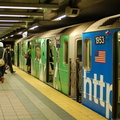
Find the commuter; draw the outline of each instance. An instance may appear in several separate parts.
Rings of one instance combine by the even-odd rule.
[[[0,80],[3,84],[4,80],[4,76],[5,70],[5,65],[7,62],[7,53],[5,49],[3,48],[3,44],[4,43],[0,42],[0,60],[3,56],[3,59],[5,63],[4,65],[0,67]]]
[[[13,71],[12,63],[12,59],[13,55],[12,57],[13,51],[11,49],[11,45],[9,44],[5,46],[7,47],[6,48],[8,59],[7,65],[8,65],[11,73],[15,73],[14,69]]]
[[[26,66],[27,64],[27,69],[28,73],[31,73],[31,47],[29,47],[27,52],[28,56],[26,59],[27,59]]]

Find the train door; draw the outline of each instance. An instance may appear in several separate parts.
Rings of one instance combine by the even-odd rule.
[[[69,73],[68,58],[68,36],[61,36],[60,39],[56,40],[54,60],[55,73],[54,76],[54,87],[63,93],[67,95],[69,94]]]
[[[26,64],[26,60],[24,56],[25,52],[26,54],[27,49],[26,44],[27,46],[27,42],[23,41],[24,42],[19,43],[19,64],[21,69],[26,71],[27,67]]]
[[[30,56],[27,60],[26,64],[27,66],[27,72],[30,73],[31,73],[31,42],[29,40],[27,46],[27,51]],[[30,59],[29,60],[29,58],[30,58]]]
[[[47,59],[47,42],[46,38],[42,39],[41,40],[41,59],[39,63],[40,65],[40,80],[43,80],[41,81],[46,82],[47,78],[47,74],[46,76],[47,73],[47,69],[49,68],[46,67],[47,61],[46,63]]]
[[[81,80],[82,66],[81,67],[82,63],[82,40],[80,39],[78,39],[74,41],[72,40],[69,45],[74,48],[69,50],[71,51],[70,52],[69,59],[70,57],[69,62],[69,66],[70,64],[69,71],[70,71],[69,74],[69,94],[71,98],[77,100],[75,101],[81,102]],[[74,43],[74,47],[73,45]]]
[[[41,39],[37,39],[35,42],[34,49],[34,62],[33,60],[34,64],[34,73],[33,73],[36,78],[39,78],[39,72],[40,74],[39,68],[41,67],[39,67],[41,59]]]
[[[82,81],[81,83],[82,79],[82,40],[77,40],[77,54],[76,58],[77,56],[76,61],[76,98],[77,102],[81,102],[81,94],[82,96],[81,92],[82,88],[81,87]]]
[[[14,66],[15,64],[18,68],[19,66],[19,44],[17,42],[14,46]]]
[[[51,86],[53,86],[53,80],[54,70],[54,66],[53,61],[54,63],[53,59],[54,61],[53,55],[53,51],[54,47],[52,41],[53,40],[48,39],[47,42],[47,59],[46,64],[47,68],[47,72],[46,76],[47,74],[46,79],[47,77],[46,82]]]
[[[17,62],[16,60],[17,64],[16,64],[19,68],[19,44],[17,44],[17,49],[16,47],[17,55],[16,57],[18,58],[16,58]]]
[[[120,120],[120,31],[116,33],[115,32],[114,41],[115,39],[113,50],[114,50],[113,59],[114,64],[113,71],[113,118],[115,118],[115,120]]]

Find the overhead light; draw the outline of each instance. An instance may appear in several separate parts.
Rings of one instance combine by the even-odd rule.
[[[11,9],[39,9],[36,7],[22,7],[16,6],[18,7],[12,6],[0,6],[0,8]]]
[[[15,35],[10,35],[10,37],[13,37]]]
[[[39,27],[37,24],[36,26],[34,26],[30,28],[29,29],[29,30],[33,30]]]
[[[7,17],[26,17],[26,15],[10,15],[4,14],[0,14],[0,16],[4,17],[2,16]]]
[[[63,16],[60,16],[52,20],[53,21],[57,21],[62,19],[66,17],[66,15],[61,15]]]
[[[22,37],[24,38],[28,36],[28,32],[26,31],[22,33]]]
[[[24,32],[19,32],[16,34],[22,34]]]
[[[38,9],[47,8],[51,8],[56,10],[60,7],[59,6],[58,4],[44,4],[32,3],[28,3],[30,4],[26,3],[22,4],[24,3],[15,3],[11,2],[7,3],[3,1],[3,2],[0,3],[0,8],[4,9],[2,8],[9,9]]]

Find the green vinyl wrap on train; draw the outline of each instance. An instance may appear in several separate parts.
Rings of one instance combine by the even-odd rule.
[[[68,51],[68,36],[61,36],[60,41],[60,46],[57,48],[55,48],[54,57],[55,58],[54,63],[55,70],[54,79],[54,84],[55,88],[59,90],[68,95],[68,89],[69,85],[67,84],[69,84],[68,77],[69,74],[68,73],[69,68],[68,67],[68,55],[67,57],[68,53],[67,55]],[[66,54],[63,52],[67,52]]]
[[[67,50],[63,50],[66,49],[66,46],[68,46],[68,41],[68,36],[62,36],[60,39],[60,46],[58,49],[54,44],[54,42],[51,43],[52,39],[43,38],[27,40],[22,41],[18,43],[15,43],[14,50],[15,48],[15,65],[18,66],[19,66],[19,68],[27,72],[26,57],[25,59],[24,54],[26,54],[30,44],[31,48],[31,75],[48,84],[49,84],[65,94],[68,95],[68,86],[69,88],[68,81],[68,56],[64,56],[68,54],[63,52]],[[50,54],[52,54],[52,57],[53,61],[49,60]],[[52,70],[51,67],[51,63],[52,65]],[[50,83],[52,80],[52,84]],[[65,47],[64,45],[64,44],[66,45]],[[46,49],[49,48],[49,50]],[[52,50],[51,51],[51,52],[48,51]],[[19,56],[18,54],[19,52]],[[68,53],[68,50],[67,51]]]

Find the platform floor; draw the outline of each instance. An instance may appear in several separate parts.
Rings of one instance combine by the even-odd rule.
[[[14,70],[17,72],[15,74],[11,74],[8,70],[6,75],[5,73],[5,82],[3,83],[0,82],[0,120],[106,120],[105,118],[96,113],[82,105],[64,95],[58,91],[47,85],[35,78],[25,72],[14,66]]]

